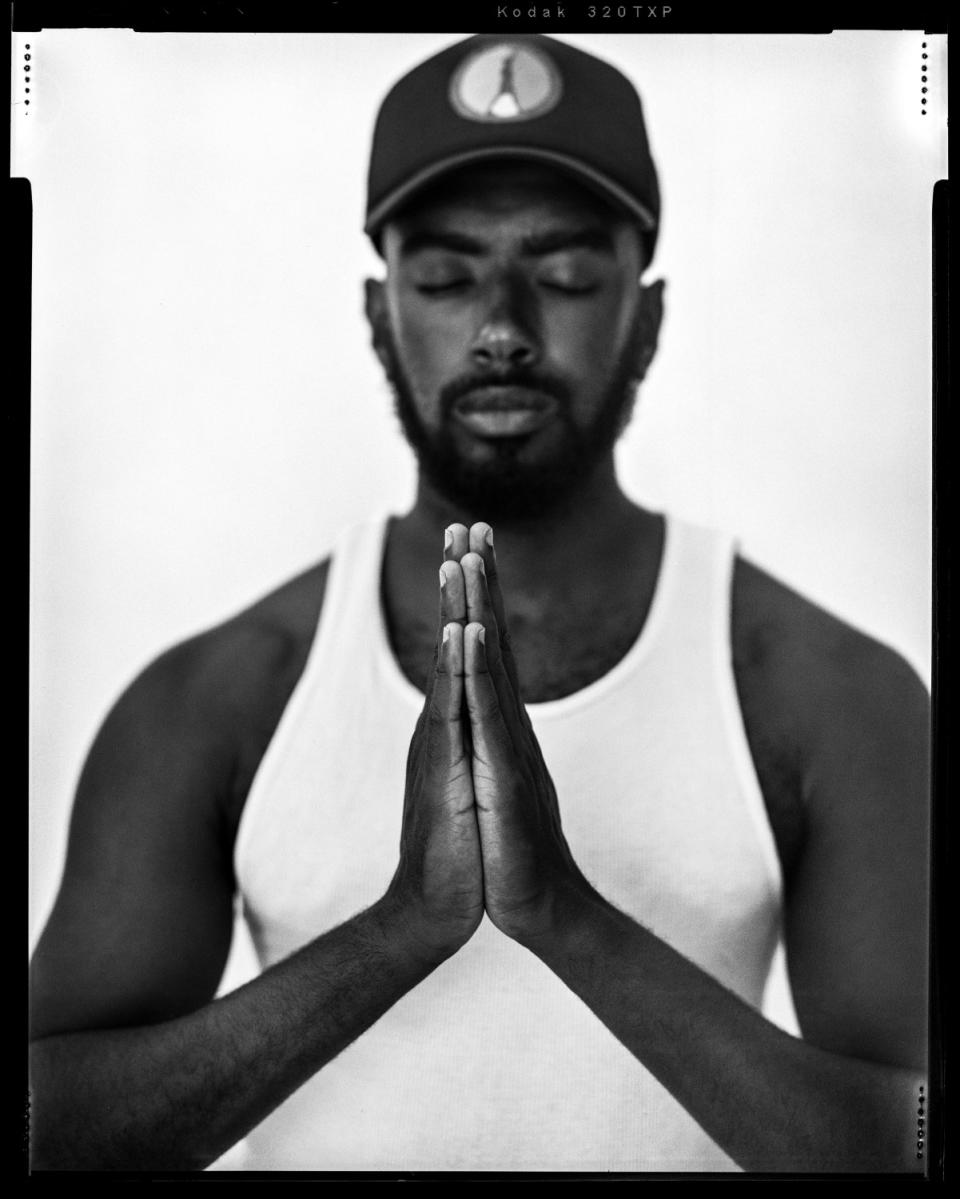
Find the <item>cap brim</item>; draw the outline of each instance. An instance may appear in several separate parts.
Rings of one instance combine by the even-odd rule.
[[[373,238],[384,224],[418,192],[443,175],[455,169],[475,162],[506,158],[530,160],[552,165],[574,176],[602,195],[615,203],[638,221],[645,232],[655,231],[657,222],[651,211],[614,180],[579,160],[552,150],[522,145],[496,145],[463,151],[431,164],[413,175],[392,191],[369,212],[363,230]]]

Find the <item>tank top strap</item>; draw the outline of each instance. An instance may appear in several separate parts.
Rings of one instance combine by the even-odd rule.
[[[734,569],[740,547],[737,539],[724,531],[674,519],[669,523],[673,535],[672,578],[683,580],[683,586],[670,593],[664,641],[678,650],[682,639],[688,648],[701,685],[712,686],[740,793],[757,836],[761,854],[769,874],[771,892],[778,906],[782,901],[783,880],[780,862],[748,740],[734,673],[732,629]]]
[[[370,655],[358,652],[357,647],[370,644],[369,629],[379,620],[381,560],[388,516],[384,514],[349,525],[337,536],[333,544],[322,606],[304,668],[289,698],[273,736],[255,772],[238,830],[234,848],[234,863],[238,879],[242,879],[253,848],[251,831],[261,821],[261,808],[268,803],[290,763],[310,740],[302,731],[309,727],[327,692],[338,694],[343,687],[369,686],[366,674]]]
[[[681,631],[685,639],[706,637],[716,647],[717,638],[729,645],[729,633],[723,622],[729,614],[729,590],[732,563],[736,548],[734,539],[721,531],[674,517],[667,517],[665,545],[652,618],[656,618],[659,635],[667,639]]]
[[[381,621],[381,574],[388,515],[381,514],[350,525],[338,535],[331,550],[329,573],[319,622],[303,675],[303,682],[317,674],[327,679],[340,675],[342,665],[348,660],[356,661],[356,647],[370,641],[371,631],[377,629]]]

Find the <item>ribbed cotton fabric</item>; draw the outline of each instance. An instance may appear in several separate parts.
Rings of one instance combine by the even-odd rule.
[[[737,1168],[675,1100],[548,968],[485,921],[470,941],[248,1135],[246,1169],[443,1170],[711,1171]],[[781,880],[778,860],[740,716],[731,664],[730,599],[734,545],[726,535],[668,518],[663,558],[651,610],[638,640],[611,672],[568,698],[527,706],[559,797],[563,827],[576,862],[599,892],[751,1004],[759,1007],[779,927]],[[239,830],[234,857],[246,916],[262,966],[271,965],[381,898],[397,866],[407,750],[423,697],[401,672],[389,646],[379,597],[386,518],[347,529],[334,549],[320,624],[304,670],[256,775]]]

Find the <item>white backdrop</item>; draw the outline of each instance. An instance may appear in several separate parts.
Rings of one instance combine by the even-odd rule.
[[[225,617],[322,555],[341,525],[382,508],[402,510],[412,497],[413,469],[361,317],[361,279],[380,265],[361,232],[366,161],[375,109],[389,84],[451,35],[181,35],[84,30],[18,35],[14,40],[13,172],[34,185],[31,719],[31,931],[38,934],[61,869],[72,789],[94,730],[125,683],[162,648]],[[660,247],[650,276],[668,279],[666,327],[635,418],[617,453],[624,483],[640,502],[740,532],[746,554],[813,598],[897,648],[930,680],[930,207],[933,181],[946,174],[945,39],[913,33],[848,32],[824,36],[567,35],[566,40],[606,57],[633,77],[643,97],[665,203]],[[930,57],[929,113],[920,115],[921,41]],[[19,69],[25,42],[31,44],[31,105],[25,106]]]

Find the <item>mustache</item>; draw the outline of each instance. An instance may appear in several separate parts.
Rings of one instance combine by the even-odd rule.
[[[530,389],[550,396],[566,405],[571,397],[570,389],[564,381],[546,372],[514,368],[500,373],[474,372],[459,376],[440,389],[439,397],[445,416],[449,416],[455,403],[473,392],[496,387],[512,387]]]

